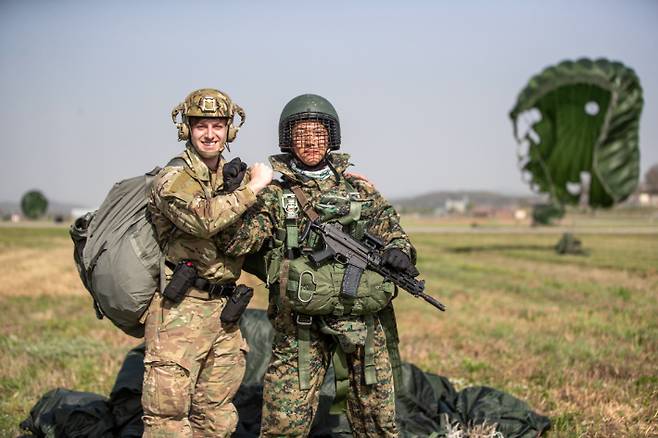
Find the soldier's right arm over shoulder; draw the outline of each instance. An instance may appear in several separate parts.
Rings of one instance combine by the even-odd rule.
[[[252,205],[256,202],[256,197],[252,190],[245,185],[231,193],[212,195],[206,193],[200,183],[189,175],[183,167],[167,167],[158,175],[151,192],[151,204],[179,229],[191,235],[202,238],[210,238],[234,222]]]

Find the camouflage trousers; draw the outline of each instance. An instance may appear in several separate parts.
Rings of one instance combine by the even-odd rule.
[[[299,343],[295,324],[291,317],[285,316],[282,323],[280,314],[273,323],[276,330],[273,345],[272,357],[264,381],[264,394],[261,429],[261,437],[295,437],[308,436],[318,407],[320,389],[325,377],[333,352],[337,345],[334,339],[313,328],[311,329],[309,379],[310,389],[304,390],[300,389],[298,362],[298,351]],[[395,400],[392,370],[387,351],[385,335],[380,322],[376,320],[374,331],[374,359],[377,382],[371,385],[365,385],[364,366],[365,347],[359,345],[353,353],[346,353],[349,386],[347,398],[347,415],[354,437],[397,437],[398,433],[395,421]]]
[[[156,293],[147,313],[145,332],[146,353],[142,403],[144,411],[144,437],[229,437],[237,425],[237,411],[231,402],[239,387],[245,371],[245,358],[247,347],[237,324],[222,326],[219,315],[226,303],[226,298],[207,300],[187,296],[176,305]]]

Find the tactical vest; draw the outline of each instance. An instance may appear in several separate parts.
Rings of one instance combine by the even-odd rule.
[[[282,215],[285,219],[284,227],[277,232],[281,249],[277,263],[271,264],[268,271],[269,276],[274,277],[278,274],[280,285],[280,299],[286,299],[292,310],[299,314],[314,316],[326,315],[341,316],[359,316],[375,314],[389,303],[395,292],[395,285],[374,271],[365,270],[362,275],[356,297],[346,297],[340,293],[346,265],[338,261],[331,260],[316,266],[309,260],[308,255],[322,247],[321,237],[314,233],[304,233],[300,236],[298,227],[301,215],[305,213],[309,220],[325,220],[314,209],[318,206],[304,205],[309,203],[300,187],[283,187],[280,205]],[[349,183],[345,180],[348,191],[348,197],[343,199],[335,194],[327,196],[342,202],[343,206],[324,205],[320,210],[329,211],[330,220],[339,222],[354,238],[362,240],[367,223],[361,216],[361,208],[364,201]],[[331,208],[337,209],[332,215]]]
[[[399,358],[397,330],[390,300],[396,295],[396,286],[374,271],[364,270],[355,298],[346,297],[340,293],[346,266],[335,259],[317,266],[307,257],[310,253],[322,247],[321,239],[317,234],[307,232],[299,233],[299,222],[304,214],[308,220],[335,221],[341,223],[346,231],[358,240],[362,240],[366,231],[367,221],[361,218],[362,203],[365,201],[348,181],[344,179],[348,194],[342,209],[338,207],[331,215],[331,206],[310,203],[300,187],[284,183],[281,196],[279,200],[280,216],[284,218],[284,223],[276,232],[274,250],[269,252],[266,269],[268,286],[278,281],[278,295],[276,299],[280,308],[283,300],[294,313],[298,331],[298,364],[300,389],[309,389],[309,360],[310,328],[314,321],[321,332],[338,337],[341,335],[324,324],[323,315],[363,317],[367,330],[365,343],[364,372],[366,385],[377,383],[374,361],[373,335],[376,317],[379,316],[387,339],[387,345],[395,379],[399,380]],[[344,396],[347,390],[347,371],[345,367],[344,352],[337,348],[333,361],[336,373],[337,391]],[[314,207],[329,212],[321,217]]]

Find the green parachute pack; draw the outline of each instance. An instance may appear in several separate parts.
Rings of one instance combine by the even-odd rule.
[[[120,181],[113,186],[98,210],[78,218],[70,228],[70,234],[74,244],[74,260],[84,286],[92,296],[97,317],[101,319],[106,316],[115,325],[127,334],[138,338],[144,336],[144,326],[140,320],[159,286],[161,263],[164,261],[161,250],[155,237],[155,232],[147,214],[147,198],[153,179],[161,169],[157,167],[146,174]],[[167,165],[182,165],[184,160],[176,158]]]

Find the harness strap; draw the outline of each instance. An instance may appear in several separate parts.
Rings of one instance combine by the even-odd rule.
[[[280,310],[285,302],[286,298],[286,289],[288,284],[289,266],[290,262],[288,258],[284,258],[281,264],[279,279],[279,294],[277,306]]]
[[[340,348],[336,348],[332,356],[332,361],[334,369],[335,379],[335,395],[333,403],[330,409],[330,414],[334,415],[338,415],[346,412],[347,406],[347,396],[349,388],[347,361],[345,352]]]
[[[302,209],[307,216],[311,221],[315,221],[319,219],[319,215],[313,208],[300,186],[295,185],[290,188],[296,197]]]
[[[296,314],[298,351],[298,377],[300,390],[310,390],[310,349],[311,337],[310,330],[312,323],[312,317],[307,315]]]
[[[393,305],[390,303],[386,307],[379,312],[379,319],[382,325],[384,331],[389,359],[392,369],[394,381],[394,387],[397,394],[401,390],[402,386],[402,362],[398,346],[399,344],[399,340]]]
[[[287,190],[284,190],[281,201],[285,217],[284,224],[285,224],[286,244],[288,250],[298,248],[298,229],[297,225],[299,208],[296,197]]]
[[[364,376],[366,385],[372,385],[377,383],[377,379],[374,355],[374,316],[371,314],[365,316],[367,331],[366,339],[364,349]]]
[[[359,199],[360,197],[359,192],[351,185],[347,179],[345,179],[346,186],[349,192],[350,204],[350,208],[348,214],[338,220],[341,225],[344,225],[359,221],[361,217],[362,203]]]
[[[300,390],[310,390],[310,350],[312,317],[307,315],[295,314],[297,327],[298,355],[298,376]],[[336,348],[332,358],[334,365],[336,388],[336,401],[330,410],[333,412],[345,412],[346,395],[349,385],[346,355],[340,348]],[[363,367],[366,386],[377,383],[377,379],[374,355],[374,315],[366,315],[365,319],[367,331],[364,352],[364,362]],[[298,248],[298,239],[297,216],[291,201],[289,196],[284,192],[282,204],[286,218],[286,244],[289,248]],[[358,192],[346,181],[351,198],[349,214],[338,222],[342,223],[356,222],[360,234],[365,230],[365,221],[360,220],[362,206],[361,202],[357,202]],[[299,205],[309,219],[314,222],[320,218],[300,186],[293,184],[290,188]],[[289,261],[286,257],[282,264],[280,280],[280,300],[286,299],[286,292],[288,280]]]
[[[338,219],[338,222],[342,224],[340,225],[344,225],[360,220],[362,206],[360,202],[352,200],[350,203],[350,208],[348,214]]]

